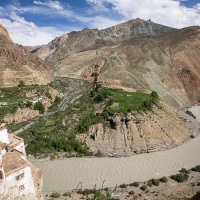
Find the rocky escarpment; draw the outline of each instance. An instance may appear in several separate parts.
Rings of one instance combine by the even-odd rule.
[[[51,81],[53,79],[52,78],[49,74],[50,69],[49,65],[45,64],[41,59],[32,54],[26,49],[20,45],[15,44],[6,36],[2,34],[0,34],[0,72],[1,70],[0,77],[0,87],[5,87],[16,86],[18,85],[20,80],[24,81],[24,83],[29,85],[32,84],[45,84]]]
[[[87,135],[81,135],[81,139],[85,141],[92,151],[96,153],[99,151],[105,155],[116,156],[129,156],[134,154],[151,152],[169,149],[179,145],[187,141],[194,130],[189,128],[191,127],[186,123],[187,120],[182,118],[181,114],[175,109],[169,106],[164,103],[162,103],[160,107],[156,107],[153,112],[131,114],[130,112],[126,117],[118,114],[110,118],[110,127],[104,125],[100,123],[95,125],[91,126]],[[195,130],[199,128],[199,124],[195,128]]]

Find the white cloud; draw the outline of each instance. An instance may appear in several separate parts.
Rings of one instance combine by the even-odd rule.
[[[175,0],[139,0],[141,1],[135,0],[87,0],[87,2],[92,3],[94,7],[100,5],[98,4],[105,5],[109,2],[112,6],[111,11],[115,12],[119,14],[123,17],[124,20],[128,20],[136,18],[146,19],[151,19],[155,22],[159,23],[178,28],[180,28],[193,25],[200,25],[200,7],[198,3],[197,6],[192,8],[188,8],[182,5],[181,1]]]
[[[59,2],[59,0],[34,0],[32,5],[26,6],[20,6],[20,4],[12,4],[5,6],[0,6],[0,23],[7,28],[14,42],[25,45],[35,45],[47,43],[56,37],[70,31],[81,29],[85,27],[103,29],[123,22],[132,19],[139,18],[147,20],[151,18],[154,22],[173,27],[180,28],[193,25],[200,25],[200,3],[196,4],[193,8],[188,8],[182,5],[181,0],[129,0],[85,0],[89,4],[88,9],[79,11],[80,10],[73,10],[68,4]],[[58,23],[56,26],[62,29],[46,25],[41,27],[34,23],[25,19],[21,16],[27,16],[24,14],[31,14],[38,15],[35,17],[48,17],[49,20],[58,18],[62,19],[63,26]],[[67,27],[69,21],[74,23],[76,27]],[[63,21],[66,20],[66,27],[63,29],[64,24]],[[80,27],[75,24],[78,22]]]
[[[53,1],[49,0],[45,2],[38,1],[34,0],[34,2],[33,3],[37,5],[47,6],[54,9],[60,10],[64,9],[60,2],[58,1]]]
[[[53,27],[39,27],[32,22],[27,21],[23,18],[14,13],[12,13],[10,17],[12,20],[4,18],[0,18],[0,22],[8,31],[12,40],[16,43],[21,44],[28,46],[34,46],[44,44],[46,44],[55,38],[55,37],[60,36],[65,32],[69,32],[66,30],[59,30]]]
[[[104,5],[101,1],[93,0],[86,0],[86,2],[90,4],[92,7],[93,8],[89,10],[90,15],[91,14],[94,13],[103,12],[101,11],[105,12],[108,12],[109,10],[110,9],[105,6],[107,5]],[[94,5],[96,6],[93,6]]]

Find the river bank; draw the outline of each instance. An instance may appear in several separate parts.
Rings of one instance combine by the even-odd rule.
[[[194,167],[200,163],[199,151],[200,153],[200,136],[198,136],[186,143],[176,148],[165,151],[151,153],[147,154],[143,154],[135,155],[130,157],[114,158],[69,158],[62,160],[55,160],[51,161],[29,160],[35,165],[41,169],[44,175],[44,183],[43,192],[61,191],[70,190],[74,190],[81,181],[83,188],[92,188],[96,185],[97,188],[101,188],[103,182],[105,187],[113,187],[120,184],[125,183],[130,183],[136,181],[142,182],[148,180],[152,178],[159,178],[163,176],[169,176],[177,173],[179,169],[184,168],[188,169]],[[197,120],[200,117],[197,111]],[[200,107],[196,107],[195,110],[200,108]]]

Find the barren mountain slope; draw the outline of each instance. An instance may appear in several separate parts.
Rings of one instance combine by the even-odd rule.
[[[8,40],[8,37],[1,34],[0,35],[0,86],[3,87],[17,86],[18,85],[20,80],[24,81],[25,84],[45,84],[51,81],[52,79],[49,74],[50,67],[46,64],[39,58],[34,55],[33,56],[30,52],[20,45],[18,45],[14,44],[11,40]]]
[[[47,59],[47,63],[51,63],[55,65],[53,72],[54,76],[59,76],[88,79],[92,80],[92,74],[94,70],[94,65],[98,64],[98,70],[100,74],[99,81],[105,85],[111,87],[120,87],[149,92],[147,91],[153,90],[157,91],[162,98],[177,107],[182,107],[200,102],[200,50],[200,27],[190,27],[179,30],[168,29],[159,25],[152,24],[160,30],[169,32],[162,36],[153,36],[131,37],[130,31],[128,36],[123,24],[103,31],[85,29],[78,33],[74,33],[74,37],[69,37],[69,39],[52,54]],[[151,22],[136,20],[128,23],[134,23],[128,28],[132,27],[133,33],[135,33],[142,28],[145,34],[146,27],[150,26]],[[105,35],[99,41],[99,35]],[[120,31],[125,32],[126,34],[120,34]],[[116,31],[119,35],[116,38]],[[160,31],[154,31],[157,33]]]
[[[68,34],[64,34],[62,35],[63,36],[57,37],[46,45],[41,45],[33,47],[29,46],[24,47],[29,50],[32,53],[44,60],[47,57],[51,54],[68,39]]]
[[[61,46],[59,46],[57,50],[47,58],[47,62],[49,63],[58,65],[58,63],[68,56],[77,52],[80,52],[106,46],[114,45],[118,45],[128,39],[132,38],[136,38],[140,36],[144,36],[148,35],[155,36],[164,34],[173,31],[175,29],[154,23],[150,20],[146,21],[141,19],[135,19],[113,27],[102,30],[94,29],[90,29],[86,28],[81,31],[76,32],[72,32],[68,34],[68,40]]]

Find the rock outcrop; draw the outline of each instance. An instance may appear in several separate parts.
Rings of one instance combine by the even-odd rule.
[[[81,139],[86,142],[86,143],[94,153],[101,152],[105,155],[112,156],[129,156],[135,154],[142,153],[146,153],[163,150],[166,150],[180,145],[186,141],[189,140],[190,136],[194,130],[187,125],[186,120],[182,116],[176,109],[169,106],[164,103],[162,103],[160,107],[156,107],[153,112],[149,112],[145,113],[144,112],[133,114],[129,113],[126,117],[118,114],[110,118],[110,127],[104,125],[100,123],[95,125],[91,126],[88,134],[81,135]],[[200,127],[198,125],[197,129]]]

